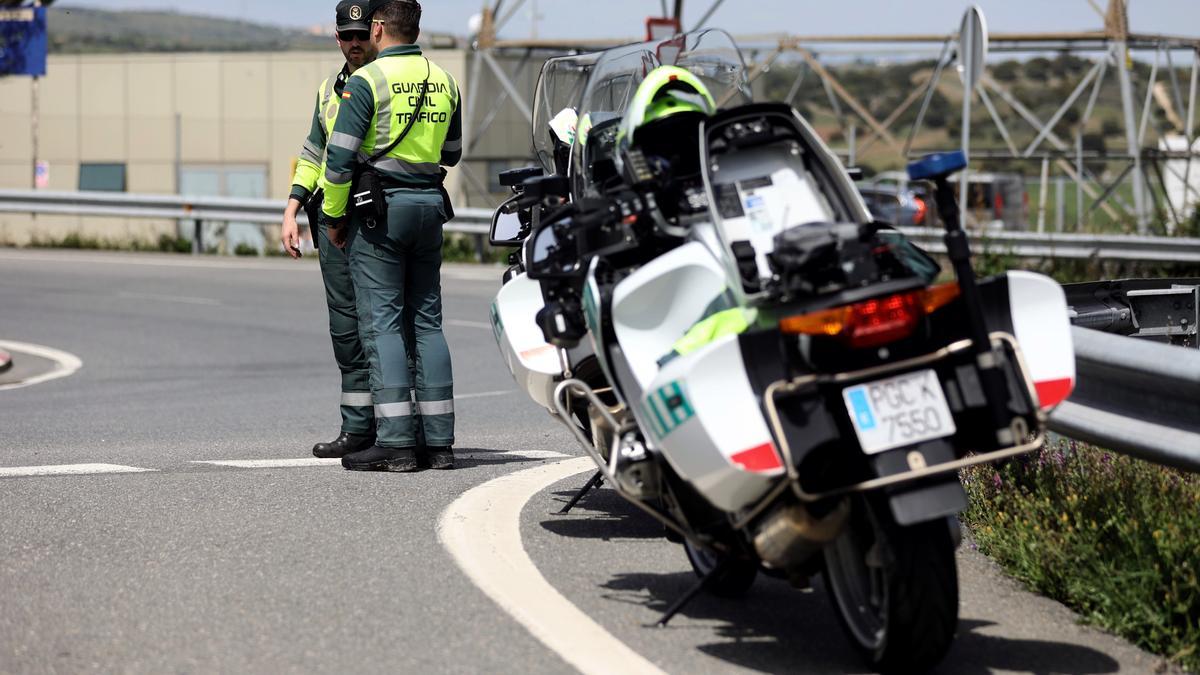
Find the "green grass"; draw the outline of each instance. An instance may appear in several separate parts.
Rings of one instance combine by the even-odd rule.
[[[1063,439],[1039,454],[1011,462],[1001,468],[981,467],[963,473],[971,504],[964,518],[980,551],[992,558],[1032,590],[1059,601],[1079,612],[1085,621],[1119,635],[1192,671],[1200,668],[1200,478]]]
[[[88,250],[127,251],[190,253],[193,245],[187,239],[164,234],[156,240],[136,239],[114,239],[74,232],[58,237],[44,237],[35,235],[28,244],[28,248],[42,248]]]

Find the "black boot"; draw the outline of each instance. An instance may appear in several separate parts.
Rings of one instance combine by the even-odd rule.
[[[374,434],[360,435],[343,432],[337,439],[329,443],[319,443],[313,447],[313,455],[318,458],[341,458],[353,453],[373,447],[376,439]]]
[[[355,471],[413,472],[419,469],[415,448],[389,448],[374,446],[367,449],[342,457],[342,464],[345,469]]]
[[[436,470],[450,470],[454,468],[454,459],[453,450],[449,447],[429,447],[426,451],[429,467]]]

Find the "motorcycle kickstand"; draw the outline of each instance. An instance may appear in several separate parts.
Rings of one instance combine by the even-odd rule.
[[[567,515],[589,492],[602,486],[604,481],[603,473],[598,471],[572,498],[560,511],[556,512],[556,515]]]
[[[721,560],[715,567],[669,607],[655,625],[659,628],[665,628],[672,619],[685,607],[699,595],[709,584],[711,580],[724,573],[729,563],[725,560]]]

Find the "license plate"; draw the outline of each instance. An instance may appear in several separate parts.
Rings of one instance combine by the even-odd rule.
[[[870,455],[954,435],[957,430],[942,387],[934,370],[925,370],[849,388],[843,391],[844,401],[863,451]]]

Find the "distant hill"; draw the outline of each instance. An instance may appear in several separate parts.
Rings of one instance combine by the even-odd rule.
[[[329,49],[331,37],[250,22],[183,14],[167,11],[110,11],[55,5],[49,9],[48,25],[51,53],[175,52],[188,51],[260,51]]]

